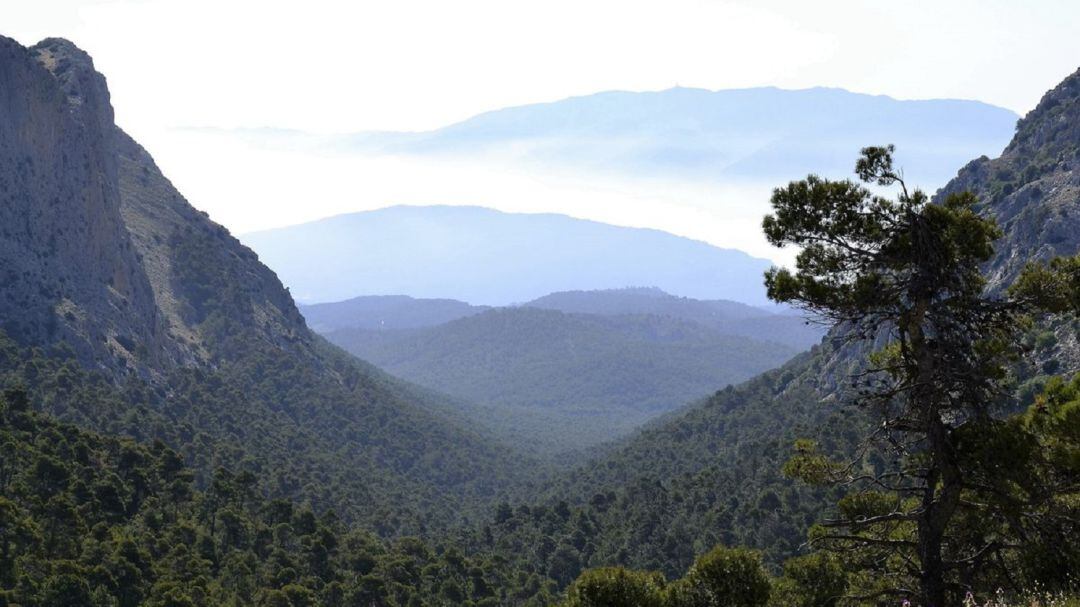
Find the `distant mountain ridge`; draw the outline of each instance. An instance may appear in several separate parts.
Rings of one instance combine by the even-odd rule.
[[[671,295],[656,287],[628,287],[624,288],[555,292],[515,306],[555,310],[570,314],[586,314],[606,316],[629,315],[648,315],[672,318],[695,323],[726,335],[739,335],[762,341],[770,341],[802,351],[818,343],[825,332],[825,328],[790,311],[780,313],[777,308],[763,308],[726,300],[699,300]],[[305,305],[299,307],[312,329],[324,334],[343,329],[392,330],[430,327],[481,313],[492,308],[449,299],[425,299],[397,295],[393,296],[362,296],[339,302]]]
[[[901,151],[900,161],[910,175],[916,175],[924,187],[940,187],[971,157],[1000,151],[1010,138],[1018,116],[1009,110],[975,101],[949,99],[901,100],[881,95],[867,95],[834,88],[787,90],[773,87],[715,90],[678,87],[654,92],[612,91],[491,111],[436,130],[417,133],[362,133],[336,141],[341,148],[392,154],[505,155],[534,163],[663,176],[676,176],[717,180],[771,180],[797,178],[809,172],[844,176],[850,171],[850,157],[869,142],[894,142]]]
[[[524,302],[553,292],[580,289],[620,288],[629,285],[654,285],[670,293],[704,299],[726,299],[764,305],[763,272],[772,265],[770,261],[656,230],[620,227],[561,215],[505,213],[480,207],[420,206],[399,206],[344,215],[289,227],[247,234],[241,237],[282,280],[301,303],[339,301],[360,295],[401,294],[419,298],[449,298],[484,305],[505,305]]]
[[[579,291],[554,293],[524,304],[526,306],[557,310],[568,313],[613,315],[618,314],[644,314],[669,317],[695,323],[725,335],[734,335],[782,344],[798,351],[804,350],[820,342],[826,331],[825,327],[792,313],[781,314],[762,308],[726,300],[700,300],[684,297],[677,297],[655,288],[634,288],[630,289]]]
[[[448,299],[419,299],[401,295],[374,295],[357,297],[344,301],[300,306],[300,310],[312,330],[322,333],[349,328],[377,330],[394,329],[410,329],[433,326],[483,312],[490,308],[486,306],[476,306],[460,301]]]

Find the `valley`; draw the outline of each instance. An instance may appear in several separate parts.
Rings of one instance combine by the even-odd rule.
[[[657,289],[624,290],[555,293],[518,306],[490,309],[455,302],[375,297],[300,308],[313,325],[326,327],[331,317],[335,328],[322,333],[329,341],[395,375],[471,403],[462,409],[478,426],[485,426],[518,446],[534,445],[538,453],[551,455],[590,448],[625,435],[646,422],[706,396],[720,387],[738,383],[780,364],[819,341],[824,331],[798,316],[774,313],[735,302],[695,300],[671,296]],[[441,322],[449,314],[462,317]]]
[[[1059,607],[1076,606],[1080,544],[1080,70],[1067,77],[1012,129],[1016,115],[988,104],[950,100],[915,102],[829,89],[673,89],[653,94],[606,93],[492,112],[433,131],[353,134],[331,142],[357,153],[469,157],[514,152],[524,164],[569,163],[586,170],[764,178],[777,182],[762,229],[768,242],[797,249],[792,266],[665,231],[619,226],[557,213],[504,212],[481,206],[399,204],[236,236],[181,193],[146,149],[117,124],[110,89],[91,56],[66,38],[48,38],[30,47],[0,35],[0,606],[60,607],[317,606],[813,607],[960,604],[966,595]],[[906,169],[942,186],[926,194],[904,181]],[[890,140],[911,148],[911,164],[894,167]]]

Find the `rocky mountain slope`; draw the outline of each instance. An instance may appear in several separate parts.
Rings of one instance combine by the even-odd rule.
[[[9,380],[29,383],[46,410],[92,428],[166,440],[207,480],[216,466],[268,468],[276,472],[264,489],[271,496],[295,497],[355,519],[380,520],[384,532],[415,531],[465,515],[478,498],[502,490],[516,473],[515,458],[504,448],[457,420],[441,396],[394,379],[332,347],[308,330],[287,290],[250,250],[190,205],[163,176],[147,152],[114,125],[107,87],[88,55],[66,40],[50,39],[30,48],[0,37],[0,274],[0,314],[4,329],[27,353],[19,360],[33,361],[32,347],[53,353],[55,368],[28,361],[4,372]],[[110,396],[85,402],[111,402],[109,407],[73,407],[61,395],[90,388]],[[73,381],[88,369],[99,380]],[[69,350],[79,366],[66,368]]]
[[[1035,109],[1018,123],[1015,137],[998,158],[979,157],[962,168],[956,178],[943,188],[941,194],[969,189],[978,196],[986,212],[994,217],[1005,231],[1005,237],[996,244],[997,253],[992,263],[992,279],[995,286],[1006,286],[1029,261],[1044,260],[1060,255],[1073,255],[1080,246],[1080,113],[1080,70],[1047,93]]]
[[[4,329],[24,342],[44,345],[64,341],[74,348],[82,362],[110,370],[137,369],[144,374],[182,359],[182,348],[167,335],[166,324],[154,303],[154,294],[120,214],[119,161],[115,151],[119,134],[113,126],[113,114],[104,78],[93,70],[89,56],[61,40],[47,40],[28,50],[12,40],[0,39],[0,158],[0,270],[3,274],[0,313]],[[134,350],[139,343],[148,350],[140,356]]]

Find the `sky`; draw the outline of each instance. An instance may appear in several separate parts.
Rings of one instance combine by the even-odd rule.
[[[0,0],[0,32],[28,45],[48,36],[65,36],[89,52],[108,79],[118,124],[145,145],[189,200],[237,233],[398,203],[462,203],[514,210],[558,211],[619,224],[658,228],[767,256],[763,240],[719,212],[704,217],[701,204],[687,200],[737,195],[683,184],[627,183],[580,176],[539,175],[491,166],[458,166],[390,158],[354,159],[266,149],[191,129],[272,127],[327,133],[373,130],[427,130],[488,110],[609,90],[660,90],[677,85],[716,89],[761,86],[792,88],[830,86],[906,99],[941,98],[977,99],[1025,114],[1043,93],[1076,69],[1080,55],[1080,2],[1062,0],[882,1],[546,0],[397,0],[393,1],[157,0]],[[762,192],[752,192],[760,206],[737,211],[758,220],[768,208]]]

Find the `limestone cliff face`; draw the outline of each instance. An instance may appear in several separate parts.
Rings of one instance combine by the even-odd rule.
[[[1000,157],[992,160],[984,156],[969,163],[938,195],[967,190],[979,196],[983,211],[997,220],[1006,235],[995,246],[997,253],[990,266],[992,287],[999,288],[1009,285],[1029,260],[1044,260],[1061,255],[1075,255],[1080,249],[1080,71],[1076,71],[1045,95],[1037,107],[1018,123],[1016,135]]]
[[[995,245],[995,256],[988,265],[991,289],[1006,289],[1030,261],[1045,261],[1057,256],[1072,256],[1080,253],[1080,69],[1045,95],[1035,109],[1018,122],[1016,136],[997,159],[979,158],[962,168],[957,177],[938,193],[939,198],[948,193],[968,190],[979,196],[982,212],[996,219],[1005,234]],[[1035,352],[1035,359],[1045,372],[1067,374],[1080,371],[1080,336],[1075,322],[1059,319],[1040,328],[1055,333],[1054,346]]]
[[[283,348],[310,348],[312,338],[288,293],[270,270],[225,230],[189,205],[164,177],[145,150],[115,126],[105,78],[95,70],[91,58],[67,40],[48,39],[30,48],[0,37],[0,324],[20,342],[39,346],[67,342],[82,362],[120,377],[133,373],[152,378],[177,365],[202,364],[240,354],[228,346],[238,334]]]
[[[114,125],[105,82],[86,54],[64,40],[48,40],[30,49],[0,37],[0,324],[23,345],[48,348],[67,341],[85,366],[99,369],[122,388],[116,398],[92,403],[90,415],[51,398],[41,399],[43,409],[71,416],[73,422],[113,434],[119,428],[140,440],[159,438],[186,455],[203,483],[217,466],[240,470],[246,460],[276,472],[265,490],[274,496],[302,500],[391,533],[417,534],[432,521],[448,525],[519,474],[515,456],[496,442],[466,427],[440,397],[398,381],[330,346],[310,332],[288,293],[275,275],[223,228],[189,205],[164,177],[145,150]],[[402,511],[402,495],[425,507],[415,515]],[[315,475],[323,480],[311,486],[300,480]],[[396,521],[388,525],[385,512],[394,512]],[[332,496],[321,488],[335,486]]]
[[[120,218],[120,201],[112,110],[104,78],[94,70],[90,57],[65,41],[49,39],[28,50],[12,40],[0,38],[0,179],[0,320],[6,330],[22,341],[41,345],[66,340],[84,362],[117,371],[165,365],[170,357],[150,286]]]

